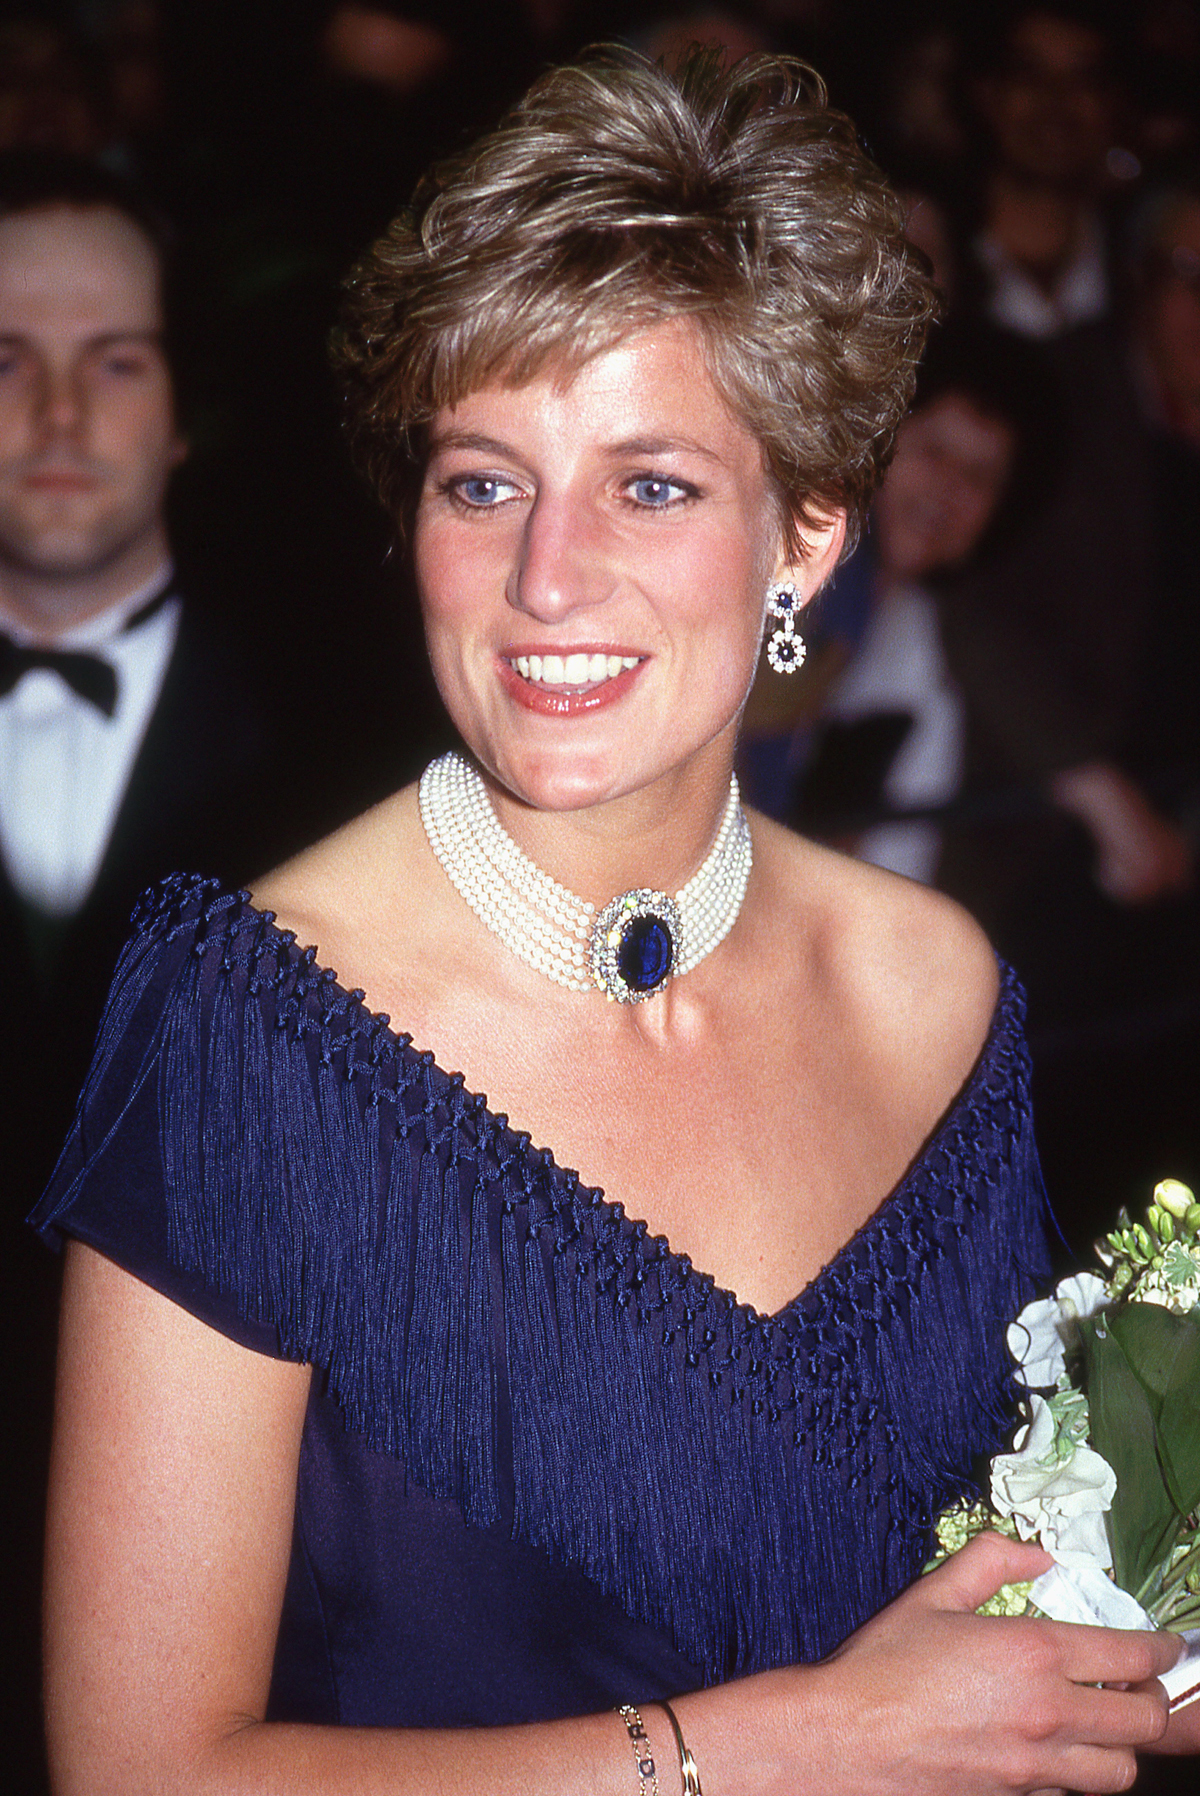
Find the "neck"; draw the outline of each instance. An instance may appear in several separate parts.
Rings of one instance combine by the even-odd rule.
[[[600,908],[618,893],[639,887],[676,893],[696,871],[711,849],[728,801],[732,755],[713,755],[705,768],[679,770],[653,787],[575,811],[547,812],[520,802],[486,774],[484,779],[498,820],[531,860],[571,892]]]
[[[1088,204],[1086,197],[1036,180],[1026,180],[1009,170],[996,171],[989,180],[986,230],[1012,259],[1042,277],[1066,264],[1077,248]]]
[[[419,797],[423,825],[432,850],[456,888],[483,923],[521,959],[555,983],[581,993],[596,989],[625,1006],[661,995],[667,982],[696,968],[725,938],[739,915],[753,858],[749,830],[731,782],[726,787],[721,819],[682,885],[674,867],[668,882],[660,868],[639,875],[648,843],[665,848],[659,802],[654,826],[623,845],[618,863],[611,816],[596,828],[598,805],[588,808],[588,828],[581,831],[579,815],[569,821],[573,847],[588,863],[588,884],[560,865],[545,866],[547,848],[561,857],[567,832],[560,818],[554,828],[528,826],[540,813],[526,811],[523,844],[496,817],[495,797],[473,767],[457,755],[448,755],[431,764],[421,779]],[[627,801],[603,809],[648,817],[644,791],[639,808]],[[613,872],[620,865],[620,884],[612,891]],[[606,869],[603,887],[596,883],[598,867]],[[529,850],[542,853],[541,865]]]
[[[0,620],[18,626],[39,642],[50,644],[69,631],[99,616],[148,584],[160,569],[165,571],[170,559],[165,526],[158,521],[153,528],[99,569],[78,573],[45,572],[11,560],[0,550]]]

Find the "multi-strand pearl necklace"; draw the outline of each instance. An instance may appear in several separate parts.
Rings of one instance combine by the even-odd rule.
[[[484,924],[520,959],[570,990],[586,991],[596,987],[621,1002],[640,1002],[662,989],[670,975],[690,972],[726,937],[740,911],[751,867],[751,842],[735,776],[714,845],[699,870],[673,898],[662,892],[637,889],[619,895],[600,911],[562,886],[527,857],[498,821],[480,773],[460,755],[451,752],[430,763],[419,784],[420,813],[429,844],[453,885]]]

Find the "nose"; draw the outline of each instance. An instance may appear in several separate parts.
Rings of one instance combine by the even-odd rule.
[[[526,517],[505,594],[511,607],[540,622],[554,623],[578,610],[602,603],[612,588],[612,574],[601,528],[586,505],[575,501],[567,494],[556,494],[540,491]]]
[[[75,436],[81,427],[86,407],[86,398],[78,372],[70,363],[49,363],[43,366],[39,383],[37,416],[42,432],[50,439]]]

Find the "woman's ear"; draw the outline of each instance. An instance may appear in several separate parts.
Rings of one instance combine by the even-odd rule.
[[[772,583],[794,584],[806,605],[811,601],[836,569],[845,542],[847,523],[845,510],[838,509],[827,514],[796,521],[793,534],[794,547],[784,544],[781,548]]]

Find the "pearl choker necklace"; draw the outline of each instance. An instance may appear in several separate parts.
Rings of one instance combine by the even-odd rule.
[[[659,891],[636,889],[617,896],[596,915],[594,906],[562,887],[526,856],[497,820],[481,775],[462,756],[450,752],[431,763],[420,780],[419,799],[422,822],[432,850],[456,889],[483,923],[521,960],[571,990],[586,991],[596,987],[618,1002],[640,1002],[660,991],[671,975],[689,972],[725,939],[740,911],[751,867],[751,842],[735,775],[714,845],[701,867],[674,898]]]

